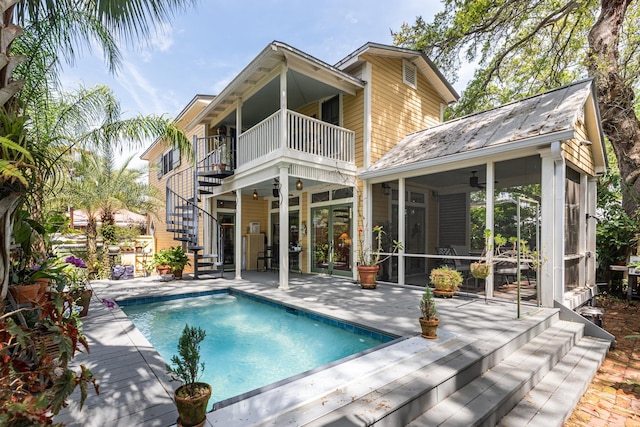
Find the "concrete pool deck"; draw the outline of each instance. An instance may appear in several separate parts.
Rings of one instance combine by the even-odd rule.
[[[208,414],[206,425],[217,426],[272,425],[360,425],[347,420],[340,421],[340,408],[367,394],[367,390],[384,388],[391,380],[386,376],[405,377],[429,362],[429,356],[435,362],[475,342],[473,352],[486,354],[493,343],[508,343],[524,331],[554,316],[558,311],[523,304],[521,319],[516,319],[516,304],[461,297],[437,300],[438,313],[441,320],[438,340],[426,340],[419,337],[418,308],[421,289],[380,284],[376,290],[363,290],[350,280],[337,277],[291,274],[289,291],[277,289],[277,274],[245,271],[242,280],[227,279],[189,280],[162,282],[156,277],[119,281],[93,281],[94,297],[83,327],[90,346],[90,355],[81,354],[76,360],[91,369],[100,384],[100,396],[90,391],[82,411],[77,408],[78,393],[73,395],[69,405],[54,420],[76,426],[167,426],[176,423],[177,415],[172,399],[175,384],[170,383],[162,359],[118,307],[110,308],[101,303],[101,299],[116,300],[193,293],[215,289],[234,288],[287,304],[408,338],[383,349],[351,360],[344,364],[317,372]],[[331,413],[336,413],[336,421],[330,421]]]

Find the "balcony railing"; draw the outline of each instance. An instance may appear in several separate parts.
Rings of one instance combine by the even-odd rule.
[[[239,136],[237,147],[237,168],[266,156],[280,149],[283,155],[296,153],[310,155],[313,160],[325,159],[335,162],[354,163],[354,154],[355,132],[288,110],[280,110]],[[287,131],[286,146],[282,146],[281,114],[286,114]]]

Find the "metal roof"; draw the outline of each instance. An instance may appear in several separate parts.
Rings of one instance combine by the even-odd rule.
[[[441,163],[448,156],[461,155],[466,153],[480,157],[490,151],[518,149],[530,142],[541,145],[558,139],[562,136],[573,135],[577,121],[584,117],[584,107],[592,92],[592,79],[580,81],[548,92],[457,119],[408,135],[378,161],[359,174],[361,178],[369,178],[397,173],[401,170],[413,169],[412,166],[427,165],[436,159]],[[550,141],[543,137],[549,135]]]

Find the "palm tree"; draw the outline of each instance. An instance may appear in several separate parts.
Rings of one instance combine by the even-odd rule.
[[[0,37],[0,116],[18,121],[22,126],[25,122],[23,117],[33,101],[50,100],[57,82],[57,74],[63,61],[72,65],[77,53],[86,45],[90,50],[96,43],[104,53],[105,60],[111,70],[116,71],[119,65],[120,53],[117,40],[130,44],[148,38],[157,24],[168,20],[177,12],[195,4],[196,0],[8,0],[0,2]],[[56,174],[51,159],[36,159],[42,153],[48,153],[30,142],[27,133],[17,138],[11,133],[15,126],[0,127],[0,142],[2,146],[2,156],[0,160],[0,228],[3,232],[0,244],[0,301],[4,300],[8,291],[10,255],[9,250],[15,213],[31,190],[33,184],[42,181],[42,169]],[[156,137],[168,133],[169,139],[184,144],[185,138],[181,138],[175,129],[165,128]]]
[[[152,213],[162,205],[155,188],[141,181],[145,173],[142,169],[129,169],[130,158],[119,168],[115,168],[115,158],[112,146],[105,146],[100,154],[86,152],[82,153],[79,161],[74,162],[73,175],[62,183],[60,194],[55,200],[63,206],[68,206],[85,211],[87,215],[87,226],[85,232],[87,240],[87,265],[95,271],[97,264],[97,224],[100,220],[103,225],[113,225],[115,214],[124,209],[140,213]],[[107,251],[103,249],[103,267],[108,267],[108,261]]]

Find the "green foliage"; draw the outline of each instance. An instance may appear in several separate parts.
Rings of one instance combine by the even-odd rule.
[[[597,210],[598,214],[596,229],[598,276],[602,279],[608,279],[610,272],[608,266],[621,260],[625,260],[633,253],[637,244],[636,233],[640,232],[640,217],[630,217],[622,206],[622,188],[624,184],[614,161],[608,172],[599,179],[598,188]],[[610,159],[612,156],[611,151],[609,151]]]
[[[456,107],[453,115],[458,116],[485,109],[560,86],[582,77],[586,72],[584,61],[588,52],[587,36],[599,6],[597,1],[570,2],[517,0],[506,3],[489,1],[461,2],[454,0],[444,0],[444,10],[436,15],[429,24],[418,16],[413,24],[404,23],[399,31],[392,33],[395,44],[424,50],[450,81],[455,82],[464,62],[477,63],[478,68]],[[637,29],[629,24],[630,37],[636,37]],[[631,5],[630,9],[637,9],[637,5]]]
[[[423,317],[427,320],[432,320],[437,319],[437,313],[435,301],[432,294],[431,289],[427,285],[423,294],[421,298],[419,307],[421,311]]]
[[[456,270],[450,268],[446,266],[442,266],[431,270],[430,276],[430,282],[434,285],[437,290],[450,291],[456,292],[463,281],[462,274]]]
[[[205,368],[204,362],[200,362],[200,345],[207,333],[199,327],[190,327],[187,323],[179,339],[178,346],[178,355],[173,355],[171,359],[172,366],[166,365],[167,372],[171,374],[172,380],[180,380],[186,387],[187,393],[191,396],[195,396],[195,387],[192,387],[200,378]]]
[[[183,268],[187,265],[190,265],[189,259],[184,249],[180,246],[175,246],[167,249],[163,249],[156,253],[155,253],[153,258],[154,266],[161,266],[165,265],[171,267],[173,271],[185,269]]]
[[[45,298],[40,298],[34,311],[40,313],[37,324],[24,327],[14,321],[14,316],[4,315],[0,316],[0,393],[0,399],[3,403],[0,407],[0,426],[30,426],[51,425],[51,416],[59,412],[77,385],[81,388],[80,408],[87,397],[87,386],[92,383],[97,394],[98,387],[90,371],[83,366],[77,371],[68,366],[77,351],[88,350],[87,342],[81,332],[81,326],[76,315],[69,315],[67,308],[73,303],[73,299],[66,293],[47,293]],[[44,337],[50,337],[54,343],[59,343],[57,352],[51,355],[43,343]],[[53,384],[50,388],[42,387],[43,391],[36,391],[38,386]]]

